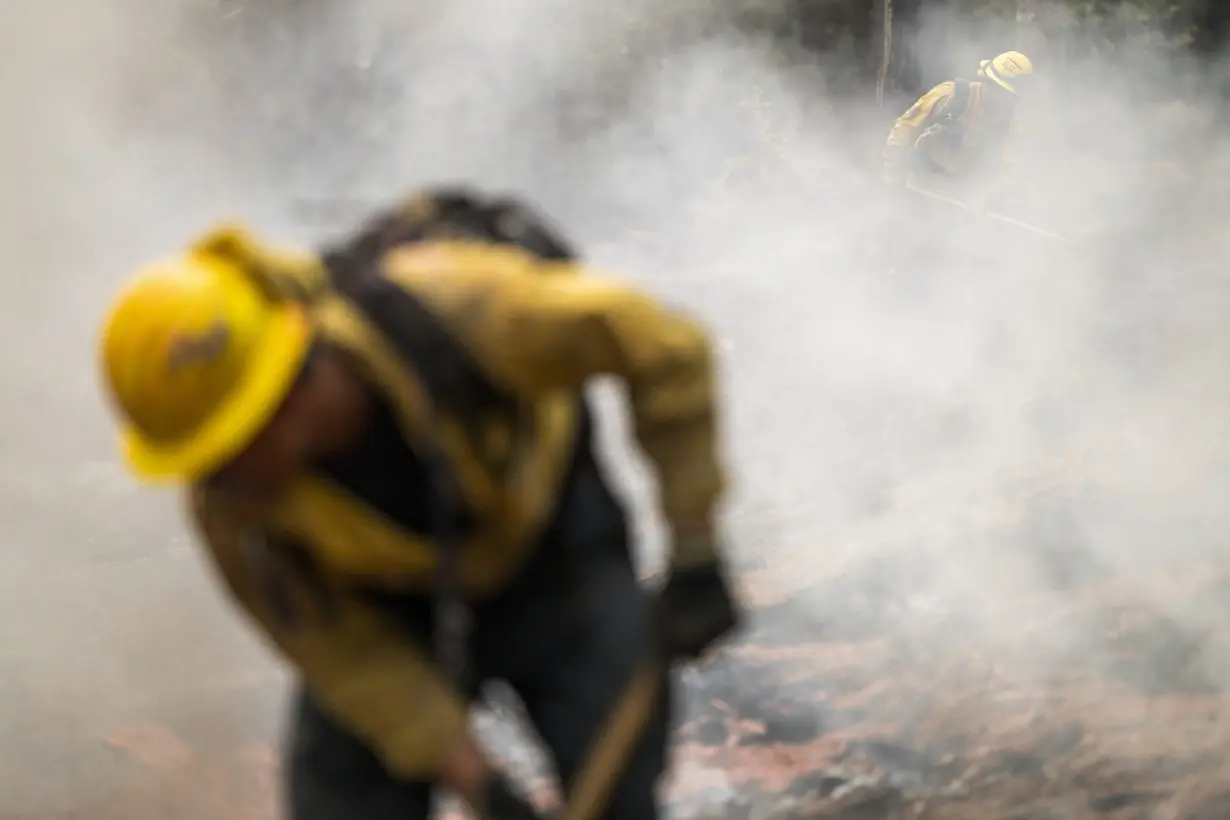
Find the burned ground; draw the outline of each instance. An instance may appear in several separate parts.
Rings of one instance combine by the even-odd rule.
[[[0,820],[273,820],[284,679],[211,583],[172,502],[137,489],[120,473],[92,362],[95,324],[112,287],[134,266],[176,247],[214,217],[237,214],[279,239],[317,239],[417,182],[462,178],[527,195],[561,220],[594,259],[705,318],[718,339],[733,485],[726,529],[752,615],[741,641],[683,678],[686,700],[669,800],[677,817],[934,818],[938,820],[1220,820],[1230,815],[1230,563],[1223,536],[1230,527],[1230,379],[1230,286],[1225,277],[1226,149],[1190,105],[1155,113],[1070,76],[1048,111],[1068,118],[1035,128],[1041,158],[1029,219],[1078,241],[1063,245],[943,209],[919,231],[929,251],[901,270],[874,266],[876,202],[865,174],[889,113],[826,99],[823,72],[714,31],[683,46],[643,42],[644,65],[620,49],[630,30],[590,3],[508,4],[489,20],[462,0],[420,19],[373,0],[363,18],[312,17],[306,3],[270,4],[269,17],[304,12],[267,37],[238,4],[196,4],[184,15],[135,0],[13,16],[8,55],[27,70],[0,77],[9,104],[0,260],[8,274],[3,319],[5,397],[0,422]],[[644,526],[647,564],[658,554],[645,470],[611,449]],[[490,719],[481,724],[514,768],[535,775],[532,754]],[[1169,156],[1145,172],[1131,151],[1148,143]],[[558,110],[599,99],[604,111]]]
[[[1230,797],[1230,715],[1210,664],[1225,653],[1226,634],[1196,634],[1142,601],[1142,589],[1190,600],[1222,600],[1230,590],[1230,568],[1194,565],[1165,577],[1104,579],[1078,586],[1062,611],[1015,601],[1020,642],[1037,649],[1058,624],[1087,624],[1101,635],[1097,657],[1056,646],[1054,670],[1042,677],[997,661],[976,631],[957,638],[942,615],[922,608],[912,615],[910,629],[887,632],[847,614],[872,606],[851,577],[792,591],[757,574],[748,588],[758,604],[749,635],[686,678],[687,704],[679,735],[678,764],[668,794],[676,817],[865,818],[1048,820],[1052,818],[1220,820]],[[265,711],[278,699],[276,680],[240,682],[223,693],[205,693],[165,723],[156,715],[110,716],[111,730],[87,740],[109,756],[112,781],[97,800],[70,811],[4,812],[4,820],[272,819],[275,814],[276,761],[265,727],[248,732],[210,730],[211,714]],[[827,602],[819,618],[811,600]]]

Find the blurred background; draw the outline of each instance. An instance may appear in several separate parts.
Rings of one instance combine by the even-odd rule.
[[[109,294],[136,265],[177,249],[217,218],[240,217],[274,240],[311,244],[346,233],[362,215],[417,185],[462,180],[529,198],[564,226],[597,265],[633,279],[710,322],[721,341],[734,488],[726,522],[756,623],[744,642],[686,679],[690,697],[672,803],[675,816],[1218,819],[1230,795],[1228,604],[1230,284],[1226,274],[1230,168],[1224,125],[1226,2],[976,2],[972,0],[627,0],[455,0],[445,5],[369,0],[116,0],[95,4],[47,0],[9,10],[3,30],[0,261],[8,291],[0,302],[0,444],[0,820],[273,818],[284,674],[216,588],[171,496],[134,487],[116,462],[111,421],[98,393],[93,344]],[[1012,47],[1034,58],[1040,89],[1021,106],[1023,164],[1005,209],[1068,243],[944,210],[917,233],[935,252],[906,271],[869,266],[865,246],[907,239],[875,233],[879,152],[892,120],[926,89]],[[648,511],[652,482],[633,455],[608,387],[610,454],[644,519],[646,570],[654,568],[658,530]],[[515,766],[531,758],[496,722],[486,728]]]

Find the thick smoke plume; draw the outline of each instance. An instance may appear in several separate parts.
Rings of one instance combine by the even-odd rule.
[[[1023,107],[1022,193],[994,206],[1071,240],[1065,244],[951,209],[918,222],[916,236],[879,233],[876,155],[894,111],[834,91],[831,66],[745,24],[780,14],[774,3],[389,2],[47,2],[10,12],[2,40],[7,58],[0,258],[7,273],[0,509],[0,735],[0,818],[45,818],[88,809],[114,792],[250,746],[241,768],[249,777],[279,725],[277,672],[213,589],[170,500],[135,489],[117,468],[90,347],[109,292],[135,265],[174,249],[216,217],[240,216],[277,239],[309,242],[339,234],[360,216],[418,184],[462,179],[532,198],[584,244],[595,263],[630,277],[711,322],[721,343],[733,483],[728,536],[753,601],[791,603],[756,621],[751,640],[854,646],[859,680],[930,675],[962,652],[975,654],[992,685],[988,698],[1081,672],[1163,692],[1182,687],[1220,699],[1229,684],[1224,532],[1230,530],[1229,281],[1225,278],[1228,152],[1188,67],[1136,52],[1083,61],[1038,58],[1041,90]],[[1017,43],[956,18],[929,20],[952,46],[927,72],[937,81]],[[706,685],[737,705],[773,695],[718,664],[691,710],[704,710]],[[813,663],[815,700],[796,709],[795,721],[826,714],[824,687],[841,676],[828,656]],[[616,447],[612,455],[644,513],[651,513],[646,473]],[[873,251],[885,241],[920,246],[915,262],[888,271]],[[925,726],[936,714],[916,699],[894,714]],[[648,522],[647,566],[655,565],[657,528]],[[683,782],[704,767],[684,762]]]

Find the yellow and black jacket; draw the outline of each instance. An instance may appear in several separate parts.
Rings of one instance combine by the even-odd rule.
[[[980,170],[1001,172],[1014,162],[1010,147],[1012,137],[1010,124],[995,121],[988,116],[982,101],[983,83],[979,81],[954,80],[939,84],[926,93],[894,122],[883,152],[883,175],[886,182],[903,183],[912,171],[952,177],[963,177]],[[958,130],[961,136],[960,141],[951,139]]]
[[[592,376],[622,377],[628,387],[638,441],[657,469],[666,520],[706,518],[716,504],[725,483],[717,455],[713,373],[709,341],[701,328],[634,289],[583,274],[569,261],[553,261],[511,245],[400,232],[397,216],[338,251],[323,254],[324,266],[295,269],[248,249],[249,263],[282,297],[302,299],[313,317],[320,341],[349,352],[386,404],[372,439],[348,463],[328,464],[298,478],[284,498],[255,518],[245,518],[202,485],[192,492],[193,513],[217,568],[230,591],[300,673],[312,697],[376,750],[391,770],[410,779],[435,775],[441,754],[466,731],[466,699],[439,670],[428,649],[376,602],[392,597],[413,601],[428,600],[436,583],[440,555],[430,460],[445,465],[460,496],[458,580],[466,600],[481,605],[511,587],[528,561],[556,541],[578,536],[561,525],[579,466],[594,462],[582,389]],[[618,505],[606,505],[607,527],[625,526]]]

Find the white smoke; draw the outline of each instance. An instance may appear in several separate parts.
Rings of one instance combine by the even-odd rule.
[[[1025,110],[1027,219],[1083,242],[1073,248],[955,213],[933,221],[928,240],[963,252],[890,275],[865,263],[878,196],[869,176],[892,113],[830,94],[827,67],[735,31],[734,18],[761,4],[452,3],[413,9],[394,3],[127,3],[41,3],[10,14],[6,48],[4,162],[5,384],[0,633],[0,726],[11,750],[0,766],[0,817],[85,804],[131,772],[112,761],[98,737],[132,715],[168,722],[204,745],[271,736],[271,690],[250,685],[276,673],[212,588],[172,506],[133,489],[114,466],[109,420],[97,397],[91,343],[108,294],[134,265],[174,249],[216,217],[241,216],[277,238],[306,241],[337,234],[362,213],[420,183],[459,180],[527,195],[584,242],[593,258],[709,320],[721,342],[734,489],[728,519],[732,549],[785,587],[841,577],[858,586],[865,564],[905,567],[866,616],[904,627],[918,618],[948,618],[953,640],[971,641],[1027,676],[1042,674],[1071,646],[1096,659],[1105,649],[1090,624],[1059,618],[1030,646],[1015,638],[1024,613],[1062,612],[1073,576],[1120,579],[1133,595],[1197,633],[1226,621],[1225,608],[1170,599],[1146,583],[1191,563],[1221,561],[1227,524],[1227,341],[1225,146],[1199,115],[1207,100],[1177,77],[1178,66],[1129,55],[1081,69],[1039,61],[1044,91]],[[971,25],[945,18],[955,69],[968,74],[990,52]],[[1153,172],[1189,173],[1176,198],[1146,193]],[[646,477],[632,464],[629,490],[648,507]],[[1213,646],[1204,662],[1220,686],[1226,665]],[[1157,99],[1193,94],[1158,114]],[[1174,160],[1168,172],[1146,155]]]

